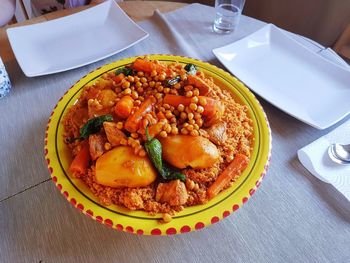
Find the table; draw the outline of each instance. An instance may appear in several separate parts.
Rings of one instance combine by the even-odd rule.
[[[184,262],[349,262],[350,254],[350,207],[348,201],[330,186],[318,180],[305,170],[296,157],[297,150],[331,130],[319,131],[290,117],[259,97],[270,122],[273,140],[272,160],[267,174],[258,190],[244,206],[226,219],[203,230],[181,235],[164,237],[140,236],[112,230],[84,216],[65,200],[52,183],[43,157],[44,131],[50,111],[67,88],[83,74],[95,68],[100,62],[67,72],[33,78],[25,78],[9,48],[4,30],[0,30],[1,52],[14,86],[10,95],[0,101],[0,110],[2,118],[0,129],[1,150],[0,155],[0,262]],[[159,8],[164,12],[177,9],[186,5],[178,3],[156,2],[136,2],[121,2],[122,8],[135,19],[150,18],[154,9]],[[242,16],[241,34],[247,34],[264,23]],[[196,22],[202,23],[202,10],[211,12],[211,8],[195,5],[187,14],[191,11]],[[221,65],[209,52],[199,52],[201,57],[219,66]],[[67,13],[55,13],[26,22],[28,23],[44,21]],[[169,25],[176,20],[176,14],[169,13]],[[157,16],[154,20],[158,21],[161,17]],[[228,36],[224,41],[231,41]],[[75,12],[67,10],[63,12]]]

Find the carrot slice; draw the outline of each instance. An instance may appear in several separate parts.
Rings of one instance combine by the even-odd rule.
[[[84,141],[80,150],[73,160],[69,168],[69,170],[73,175],[78,176],[82,174],[86,173],[87,168],[89,164],[90,159],[89,144],[86,142],[88,141]]]
[[[131,112],[134,105],[134,100],[129,96],[124,96],[118,101],[115,107],[115,114],[119,117],[123,119],[124,119],[128,118]]]
[[[112,79],[118,84],[119,83],[124,79],[125,75],[122,73],[119,74]]]
[[[142,71],[147,73],[151,73],[153,71],[151,70],[156,70],[157,73],[166,72],[167,72],[167,69],[163,65],[157,64],[152,61],[146,60],[141,58],[137,58],[134,62],[133,65],[133,69],[137,71]]]
[[[188,75],[187,80],[188,84],[192,85],[199,89],[199,91],[201,95],[207,95],[210,89],[209,85],[202,79],[197,76],[193,75]]]
[[[136,132],[138,129],[143,117],[149,112],[151,111],[153,106],[155,102],[155,99],[152,97],[148,97],[140,106],[138,110],[128,117],[125,123],[125,129],[130,132]]]
[[[237,154],[233,160],[226,168],[218,177],[214,183],[208,188],[207,193],[209,199],[211,199],[224,189],[224,188],[235,176],[240,175],[247,166],[249,162],[249,158],[246,156],[242,154]]]

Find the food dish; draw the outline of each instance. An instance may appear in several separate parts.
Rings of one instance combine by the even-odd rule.
[[[50,74],[64,71],[92,63],[117,53],[133,45],[146,38],[148,34],[126,15],[122,9],[113,1],[107,1],[96,6],[72,15],[33,25],[23,26],[7,29],[7,34],[12,48],[19,64],[26,76],[31,77]]]
[[[69,90],[58,103],[49,121],[45,148],[46,154],[53,180],[66,197],[76,206],[99,221],[110,224],[115,228],[141,234],[170,234],[179,233],[201,228],[208,224],[216,222],[238,208],[256,189],[266,171],[271,147],[270,133],[265,114],[256,99],[247,89],[228,74],[206,63],[183,57],[160,55],[153,55],[149,58],[159,60],[165,63],[170,63],[176,61],[184,65],[190,63],[194,64],[208,77],[213,78],[216,84],[222,86],[231,91],[235,101],[246,108],[254,131],[254,142],[250,161],[248,166],[234,184],[204,204],[187,207],[174,215],[173,219],[167,224],[162,223],[162,218],[159,213],[154,215],[140,211],[131,211],[120,205],[103,206],[83,181],[72,177],[69,171],[72,159],[69,147],[63,141],[63,136],[72,137],[72,133],[66,132],[70,122],[69,112],[75,112],[68,110],[80,95],[87,96],[82,91],[84,87],[91,85],[102,75],[108,79],[108,73],[124,67],[131,64],[136,58],[125,59],[105,66],[84,77]],[[163,210],[149,211],[150,212],[164,212]],[[122,148],[126,146],[121,146],[113,149]]]
[[[309,50],[273,25],[268,25],[245,38],[226,46],[213,50],[215,55],[231,73],[236,76],[255,92],[277,107],[294,117],[318,129],[324,129],[334,124],[350,113],[350,107],[346,100],[350,93],[348,86],[350,79],[349,71]]]

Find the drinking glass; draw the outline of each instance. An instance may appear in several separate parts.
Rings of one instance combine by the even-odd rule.
[[[215,2],[215,6],[216,16],[213,27],[213,30],[218,33],[230,33],[236,30],[237,26],[238,26],[243,7],[244,7],[245,1],[246,0],[216,0]]]

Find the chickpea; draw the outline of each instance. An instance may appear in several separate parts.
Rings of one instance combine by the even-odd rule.
[[[167,133],[171,133],[172,128],[170,124],[166,123],[168,124],[166,124],[163,126],[163,130],[167,132]]]
[[[161,81],[164,81],[166,77],[166,74],[164,73],[162,73],[160,74],[158,79]]]
[[[181,112],[180,114],[180,118],[184,120],[187,119],[187,113],[185,112]]]
[[[162,216],[162,218],[165,223],[170,223],[168,222],[172,221],[172,218],[170,214],[168,213],[164,213]]]
[[[172,117],[171,119],[170,117],[170,122],[172,123],[176,123],[177,121],[176,117]]]
[[[191,136],[198,136],[199,134],[200,133],[196,130],[192,130],[190,133]]]
[[[150,81],[149,83],[149,87],[153,88],[155,85],[155,81]]]
[[[129,82],[132,83],[133,83],[135,79],[134,78],[134,77],[130,75],[130,76],[127,77]]]
[[[201,106],[205,106],[207,103],[207,102],[206,98],[200,97],[199,99],[199,103]]]
[[[139,71],[138,73],[137,71],[137,74],[139,77],[143,77],[144,76],[144,72],[143,71]]]
[[[167,132],[163,130],[164,131],[161,131],[159,135],[164,138],[167,137]]]
[[[161,93],[156,93],[155,96],[157,100],[158,98],[158,100],[162,98],[163,96],[163,94]]]
[[[195,103],[191,103],[189,106],[189,107],[192,111],[196,111],[197,109],[197,105]]]
[[[139,87],[139,89],[138,87],[136,91],[139,93],[143,93],[144,91],[145,90],[141,87]]]
[[[199,100],[197,96],[195,95],[193,98],[192,96],[191,103],[197,104]]]
[[[198,106],[197,109],[198,114],[199,113],[203,113],[204,111],[204,107],[202,106]]]
[[[130,95],[132,91],[131,90],[130,88],[127,88],[122,92],[126,95]]]
[[[186,127],[188,131],[192,131],[194,128],[192,124],[188,124],[190,125],[186,125],[188,126]]]
[[[142,88],[142,83],[138,81],[135,83],[136,88]]]
[[[171,133],[175,135],[178,134],[178,128],[176,127],[171,127]]]
[[[124,138],[120,140],[120,144],[124,146],[126,146],[128,144],[127,139],[124,139]]]
[[[158,92],[162,92],[164,88],[162,87],[164,86],[158,86],[158,89],[157,87]]]
[[[191,91],[187,91],[185,94],[186,97],[192,97],[193,96],[193,92],[190,90]]]
[[[191,113],[186,114],[189,116],[187,116],[189,120],[192,120],[194,118],[194,114],[190,112]]]
[[[142,76],[140,80],[142,84],[143,83],[146,83],[147,82],[147,78],[143,77]]]
[[[173,87],[177,90],[181,88],[181,84],[180,83],[176,83]]]
[[[187,129],[186,128],[182,128],[181,130],[181,134],[186,135],[189,133]]]
[[[164,93],[167,94],[170,92],[170,88],[164,88]]]
[[[155,87],[158,87],[162,85],[162,83],[158,81],[155,83]]]
[[[197,119],[196,122],[196,123],[200,128],[203,124],[203,120],[201,119]]]
[[[123,130],[123,122],[118,122],[117,124],[117,128],[121,130],[122,128]]]
[[[122,87],[125,89],[130,88],[130,82],[128,81],[126,81],[122,83]]]
[[[138,93],[136,91],[132,91],[131,94],[131,96],[134,100],[138,98]]]
[[[166,110],[165,113],[166,118],[169,119],[173,117],[173,115],[170,110]]]
[[[201,114],[197,112],[195,113],[194,114],[194,119],[196,120],[201,119]],[[199,105],[199,107],[200,107],[200,106]],[[197,109],[198,111],[198,108]]]
[[[157,71],[153,69],[151,72],[151,76],[153,77],[157,76]]]
[[[195,96],[199,96],[200,93],[198,89],[194,89],[193,92],[194,97]]]
[[[196,120],[192,119],[188,121],[189,124],[194,125],[195,123],[195,121]]]
[[[108,151],[112,148],[110,142],[109,144],[108,142],[104,144],[104,148],[107,152]]]
[[[170,92],[171,93],[169,94],[178,95],[178,91],[175,89],[171,89]]]
[[[186,107],[182,104],[179,104],[177,108],[179,112],[183,112],[185,108]]]

